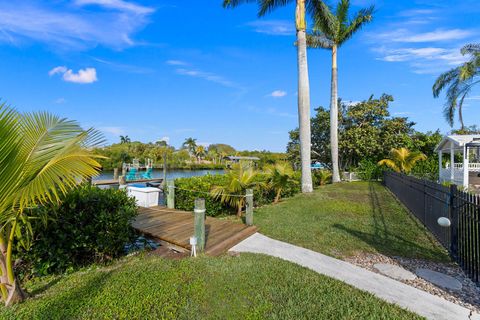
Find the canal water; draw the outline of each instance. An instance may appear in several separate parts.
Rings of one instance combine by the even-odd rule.
[[[167,170],[167,180],[181,178],[189,177],[202,176],[209,174],[213,175],[216,174],[223,174],[225,170],[214,169],[216,170]],[[113,171],[102,171],[99,176],[93,178],[93,180],[106,180],[113,179]],[[154,169],[152,173],[152,178],[163,178],[163,169]],[[145,171],[141,171],[140,174],[141,174]]]

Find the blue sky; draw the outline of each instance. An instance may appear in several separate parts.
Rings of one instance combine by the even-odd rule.
[[[14,1],[0,0],[0,97],[21,111],[47,110],[103,131],[109,142],[117,142],[119,135],[129,135],[133,140],[152,141],[167,137],[172,145],[178,146],[189,136],[197,138],[200,143],[228,143],[239,149],[261,149],[284,151],[288,138],[288,131],[297,126],[296,57],[294,43],[293,5],[286,6],[261,19],[257,19],[255,5],[244,5],[235,10],[224,10],[220,1],[166,1],[88,0]],[[352,0],[354,10],[372,4],[376,6],[375,20],[339,50],[339,94],[344,100],[357,101],[387,93],[394,95],[391,114],[408,117],[417,123],[416,128],[423,131],[440,128],[444,133],[450,129],[442,117],[443,99],[433,99],[430,89],[437,75],[464,61],[458,51],[464,43],[480,42],[480,4],[475,0],[451,1],[382,1]],[[328,107],[330,84],[330,56],[328,51],[310,50],[308,55],[310,72],[312,109],[320,105]],[[476,90],[466,102],[464,119],[467,125],[479,124],[480,90]]]

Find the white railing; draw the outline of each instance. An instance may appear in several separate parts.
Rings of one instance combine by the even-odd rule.
[[[469,171],[480,171],[480,163],[469,163],[468,167],[469,169]],[[459,170],[463,170],[463,163],[454,163],[454,168]],[[447,163],[446,169],[450,170],[449,164]]]
[[[451,169],[449,168],[442,168],[440,171],[439,178],[440,182],[453,182],[455,184],[459,185],[463,185],[463,169],[459,169],[455,167],[454,166],[454,170],[453,181],[452,181],[451,176]]]

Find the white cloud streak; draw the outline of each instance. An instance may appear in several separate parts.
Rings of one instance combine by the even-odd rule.
[[[66,68],[68,67],[62,66],[58,66],[49,71],[49,75],[52,76],[58,74],[62,74],[62,79],[67,82],[77,83],[82,84],[86,84],[93,83],[98,81],[96,70],[95,68],[89,68],[81,69],[76,73],[71,69]]]
[[[281,98],[286,96],[287,94],[287,92],[282,90],[276,90],[274,91],[267,96],[269,96],[275,98]]]
[[[295,34],[295,26],[292,21],[284,20],[260,20],[256,21],[253,21],[246,24],[248,26],[252,28],[255,32],[260,33],[271,35],[282,36],[290,36]]]
[[[152,8],[132,4],[126,1],[112,0],[95,1],[91,0],[76,1],[76,6],[45,4],[40,5],[37,1],[28,0],[19,2],[0,2],[0,42],[5,42],[19,46],[24,43],[33,42],[38,42],[62,51],[75,50],[83,50],[95,47],[99,45],[112,48],[120,49],[137,44],[132,38],[133,34],[143,28],[149,21],[148,16],[153,12]],[[88,6],[83,8],[87,4],[96,4],[101,5],[101,10],[89,10]],[[78,6],[82,6],[82,11],[78,10]]]

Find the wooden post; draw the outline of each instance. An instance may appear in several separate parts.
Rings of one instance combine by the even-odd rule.
[[[122,176],[126,176],[126,165],[124,162],[122,165]]]
[[[174,180],[168,180],[167,183],[167,207],[170,209],[174,209],[175,207],[175,191]]]
[[[246,192],[246,224],[249,226],[253,225],[253,190],[251,189],[247,189]]]
[[[163,182],[162,182],[164,187],[165,186],[167,173],[167,157],[166,159],[167,154],[166,151],[163,155]]]
[[[118,172],[119,172],[118,168],[114,168],[113,171],[113,180],[118,180],[119,177]]]
[[[205,199],[195,199],[194,218],[194,234],[197,239],[197,248],[199,252],[203,252],[205,247],[205,211],[206,213],[205,204]]]
[[[467,145],[464,146],[463,159],[463,186],[465,190],[468,190],[469,184],[469,149]]]

